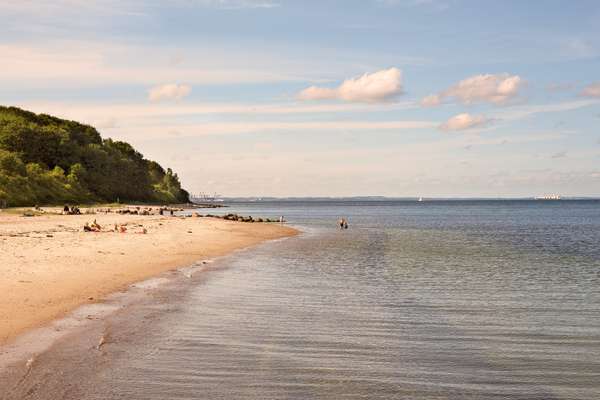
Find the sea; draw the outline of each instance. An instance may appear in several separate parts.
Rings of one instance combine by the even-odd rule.
[[[61,398],[96,399],[595,399],[600,399],[600,201],[587,200],[569,201],[500,200],[490,201],[267,201],[226,203],[227,208],[197,211],[201,213],[229,213],[283,219],[303,232],[298,236],[267,243],[215,260],[179,283],[171,284],[147,301],[138,317],[124,313],[112,326],[105,345],[84,357],[62,345],[60,378],[55,366],[47,371],[46,380],[72,386],[59,392]],[[349,229],[339,229],[339,218],[346,218]],[[71,369],[80,371],[77,379],[68,376]]]

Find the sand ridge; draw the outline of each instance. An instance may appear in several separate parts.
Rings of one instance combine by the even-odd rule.
[[[48,215],[28,217],[0,213],[0,344],[8,342],[20,333],[60,317],[82,304],[99,301],[107,294],[124,289],[130,284],[172,269],[188,265],[198,260],[215,257],[268,240],[295,235],[295,229],[277,224],[236,222],[207,218],[108,214],[86,215]],[[95,220],[105,229],[112,229],[115,224],[127,224],[127,233],[107,232],[83,232],[83,224]],[[148,234],[133,233],[142,231],[142,225]]]

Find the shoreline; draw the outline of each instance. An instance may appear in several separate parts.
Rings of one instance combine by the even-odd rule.
[[[192,264],[175,269],[168,270],[150,278],[128,285],[126,289],[108,295],[100,302],[82,305],[60,318],[21,334],[12,341],[0,347],[0,386],[6,390],[2,399],[22,399],[38,392],[40,387],[44,388],[43,398],[82,398],[80,394],[75,395],[78,384],[73,385],[73,377],[82,382],[88,381],[108,366],[107,362],[117,362],[124,355],[135,354],[137,346],[151,337],[163,337],[168,334],[168,321],[178,310],[178,305],[195,290],[210,278],[210,274],[224,268],[228,268],[230,260],[258,247],[273,245],[287,237],[265,240],[256,245],[234,250],[222,256],[209,259],[198,260]],[[60,374],[54,374],[58,370],[65,372]]]
[[[191,265],[198,261],[218,257],[271,240],[292,236],[299,233],[296,229],[276,224],[236,222],[213,218],[180,217],[107,214],[89,215],[48,215],[28,217],[0,213],[0,346],[5,346],[20,336],[64,317],[82,305],[102,303],[107,296],[127,289],[130,285],[158,276],[162,273]],[[130,228],[127,233],[107,232],[83,232],[82,225],[95,219],[104,227],[125,224]],[[142,230],[146,229],[147,234],[136,234]]]

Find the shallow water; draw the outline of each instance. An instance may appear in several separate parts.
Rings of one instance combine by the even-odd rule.
[[[92,369],[78,387],[76,398],[177,399],[297,399],[318,398],[343,399],[600,399],[600,203],[591,201],[503,202],[365,202],[255,203],[237,204],[219,211],[274,217],[282,216],[305,231],[303,235],[240,252],[221,260],[198,281],[172,289],[177,296],[164,295],[151,324],[133,324],[127,344],[106,346],[102,364]],[[335,225],[340,216],[348,218],[351,228],[341,232]]]

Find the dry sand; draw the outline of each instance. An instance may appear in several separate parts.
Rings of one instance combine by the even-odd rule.
[[[0,212],[0,344],[8,342],[20,333],[60,317],[82,304],[99,301],[109,293],[125,289],[128,285],[168,270],[188,265],[199,260],[218,256],[271,239],[294,235],[298,231],[277,224],[233,222],[210,218],[147,216],[108,214],[68,216],[52,215],[25,217]],[[114,224],[128,223],[128,233],[102,232],[82,232],[83,224],[96,218],[103,227],[111,229]],[[135,234],[140,223],[147,229],[148,234]]]

